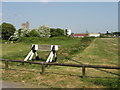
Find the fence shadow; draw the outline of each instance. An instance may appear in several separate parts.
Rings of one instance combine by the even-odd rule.
[[[109,73],[115,75],[120,76],[120,74],[115,73],[101,69],[97,68],[93,68],[95,69],[103,72]],[[82,65],[85,65],[81,62],[76,60],[74,60],[70,58],[65,58],[65,59],[78,63]]]

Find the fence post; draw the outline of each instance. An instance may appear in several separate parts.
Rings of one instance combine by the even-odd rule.
[[[83,64],[82,69],[82,78],[86,77],[85,76],[85,66]]]
[[[43,61],[42,66],[42,74],[44,74],[45,70],[45,65]]]
[[[8,70],[8,61],[5,61],[5,70]]]

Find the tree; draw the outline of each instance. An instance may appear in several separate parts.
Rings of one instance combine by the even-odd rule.
[[[55,29],[54,28],[50,28],[51,37],[62,36],[64,36],[64,30],[59,28]]]
[[[28,37],[28,35],[29,29],[25,28],[21,28],[19,32],[21,37]]]
[[[21,29],[22,31],[21,27],[18,31],[18,37],[22,36],[21,35]]]
[[[43,25],[39,27],[38,30],[40,37],[50,37],[50,28],[44,25]]]
[[[113,35],[120,36],[120,32],[113,32]]]
[[[32,30],[28,33],[29,38],[30,37],[39,37],[39,33],[35,30],[37,29],[34,29]]]
[[[2,37],[2,25],[0,25],[0,40]]]
[[[16,30],[16,29],[12,24],[6,23],[2,23],[2,39],[8,40],[9,39],[11,35],[13,35]]]

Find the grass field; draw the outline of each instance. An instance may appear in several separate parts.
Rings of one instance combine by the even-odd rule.
[[[89,45],[92,39],[93,38],[89,39],[90,41],[86,40],[88,39],[84,40],[81,40],[81,38],[69,38],[63,37],[47,38],[39,38],[35,37],[33,38],[21,38],[19,43],[7,44],[2,44],[3,48],[2,49],[2,58],[7,59],[14,59],[23,60],[29,52],[31,48],[31,45],[34,44],[41,44],[45,45],[43,44],[52,45],[61,45],[61,47],[57,54],[58,54],[58,57],[60,60],[63,59],[68,56],[69,58],[72,55],[77,53],[83,50]],[[40,57],[41,58],[46,60],[50,52],[43,52],[37,51],[40,53],[38,53]],[[88,43],[85,42],[87,41]]]
[[[32,44],[32,43],[37,44],[55,44],[62,45],[61,49],[58,52],[58,63],[72,63],[79,64],[68,60],[64,57],[68,57],[76,60],[85,64],[105,65],[111,65],[116,66],[118,62],[118,42],[117,38],[100,38],[92,39],[72,38],[66,38],[60,37],[62,38],[52,38],[48,39],[44,38],[42,39],[36,38],[36,40],[31,38],[32,39],[23,38],[20,42],[12,44],[3,44],[2,47],[2,57],[6,59],[14,59],[23,60],[29,51]],[[36,88],[101,88],[110,87],[114,88],[118,87],[119,82],[116,75],[108,73],[105,72],[106,70],[104,71],[93,69],[91,69],[87,68],[86,73],[88,77],[84,78],[81,78],[81,68],[70,67],[52,66],[47,66],[45,70],[45,74],[40,74],[41,70],[41,65],[34,65],[26,64],[23,66],[17,66],[18,63],[13,63],[9,62],[9,68],[12,68],[12,70],[5,71],[3,68],[2,73],[2,79],[4,80],[18,82],[26,85],[27,84],[32,88],[38,87]],[[47,58],[48,52],[43,53],[39,52],[39,56],[40,54],[45,59]],[[108,70],[106,71],[108,72],[112,72],[118,74],[118,70]],[[88,78],[90,77],[88,76],[92,76],[95,78]],[[106,78],[104,77],[110,77],[110,79]],[[42,54],[46,55],[44,57]],[[1,65],[4,67],[4,64]]]
[[[86,64],[93,64],[108,65],[118,65],[118,39],[116,38],[98,38],[94,40],[89,47],[88,47],[81,53],[76,55],[74,59],[78,59],[76,60],[81,61]]]
[[[35,38],[22,38],[20,42],[19,43],[7,44],[2,44],[3,48],[2,49],[2,54],[3,58],[8,59],[14,59],[23,60],[29,52],[31,48],[31,45],[34,44],[44,44],[42,45],[46,44],[51,45],[56,45],[54,44],[58,45],[61,45],[64,50],[65,47],[69,48],[71,45],[72,47],[71,43],[74,43],[74,45],[77,44],[79,44],[80,39],[76,38],[77,39],[71,38],[64,38],[66,37],[62,38],[64,37],[58,38],[51,38],[53,39],[49,38],[39,38],[33,37]],[[38,56],[46,56],[46,58],[49,53],[48,51],[48,53],[40,52],[39,54],[41,54]],[[45,55],[40,55],[42,54],[43,54]]]
[[[88,47],[81,53],[74,55],[73,59],[74,59],[85,64],[98,65],[114,66],[118,66],[118,38],[96,38],[90,45],[89,47]],[[93,83],[97,85],[100,85],[110,87],[116,87],[120,82],[118,79],[111,79],[99,78],[91,79],[93,78],[89,78],[85,80],[88,82],[89,82]],[[117,74],[119,73],[120,74],[118,71],[119,70],[108,70],[102,69],[102,72],[100,68],[100,70],[97,70],[87,69],[88,73],[87,71],[88,76],[93,76],[108,77],[119,77],[113,74],[110,74],[109,72],[117,73]],[[106,73],[107,71],[108,73]]]

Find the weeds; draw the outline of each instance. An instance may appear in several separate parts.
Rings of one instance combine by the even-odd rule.
[[[86,82],[90,82],[96,85],[101,85],[107,88],[119,88],[120,79],[114,79],[100,78],[93,78],[95,79],[88,78],[84,78],[86,79],[81,79]]]

